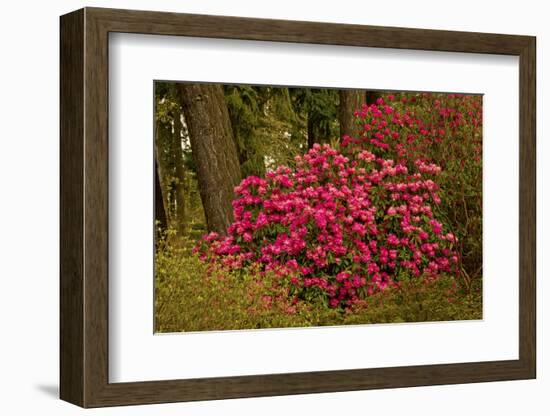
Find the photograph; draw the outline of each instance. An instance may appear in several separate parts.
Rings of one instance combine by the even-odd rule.
[[[28,44],[13,43],[31,61],[58,54],[50,68],[25,65],[45,80],[28,85],[49,90],[59,103],[34,113],[58,145],[38,134],[32,151],[11,150],[9,171],[34,175],[30,165],[42,172],[28,181],[8,181],[24,195],[6,206],[37,211],[20,222],[5,216],[24,240],[52,236],[36,227],[30,232],[20,232],[24,224],[58,225],[58,245],[32,244],[49,250],[22,250],[17,271],[38,264],[37,283],[58,293],[41,290],[30,301],[42,311],[17,324],[23,335],[42,328],[56,339],[42,340],[38,378],[16,361],[10,374],[34,382],[36,394],[59,397],[52,409],[108,408],[142,411],[145,405],[168,408],[195,406],[223,414],[243,413],[243,403],[251,403],[250,414],[280,413],[314,409],[330,414],[366,404],[375,411],[415,413],[415,405],[426,416],[453,402],[456,415],[469,413],[472,402],[489,414],[497,406],[503,415],[537,407],[548,383],[540,383],[540,284],[541,237],[540,158],[537,141],[541,40],[548,26],[537,10],[504,10],[496,20],[491,6],[470,16],[461,7],[450,17],[435,7],[421,8],[365,6],[337,7],[329,13],[294,3],[290,13],[246,7],[198,9],[154,5],[134,10],[92,6],[40,14],[42,34],[51,33],[51,49],[31,32]],[[46,151],[35,151],[41,146],[51,148],[53,186],[21,186],[43,178]],[[8,83],[8,103],[28,123],[30,113],[21,111],[21,83]],[[24,283],[22,290],[12,290],[8,310],[26,313],[17,294],[28,294],[28,278],[6,279]],[[57,221],[48,221],[34,189],[53,197],[52,208]],[[37,403],[26,388],[13,395],[13,403]],[[44,259],[55,265],[56,282],[44,281]],[[12,157],[18,154],[35,159],[30,164]],[[35,346],[37,339],[14,337],[19,341]],[[59,19],[59,31],[52,31],[51,16]],[[454,400],[469,388],[469,400]]]
[[[310,87],[155,81],[154,125],[155,265],[155,332],[159,333],[447,321],[482,320],[482,133],[483,129],[482,94],[369,90]]]

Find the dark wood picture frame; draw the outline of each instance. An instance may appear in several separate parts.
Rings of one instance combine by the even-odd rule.
[[[536,123],[536,42],[534,37],[524,36],[351,25],[92,8],[85,8],[63,16],[60,20],[60,85],[60,145],[60,395],[62,399],[83,407],[91,407],[343,391],[370,389],[527,379],[536,378],[536,280],[535,271],[536,227],[535,127]],[[109,383],[108,375],[108,35],[114,32],[339,45],[510,55],[520,56],[519,107],[520,122],[519,135],[520,180],[519,185],[519,360],[514,360],[297,373],[122,383]]]

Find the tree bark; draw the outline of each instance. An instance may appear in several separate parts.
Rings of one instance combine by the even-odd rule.
[[[197,177],[208,230],[216,232],[223,235],[227,234],[227,228],[233,221],[233,212],[231,203],[234,198],[234,187],[238,185],[241,179],[239,160],[228,112],[221,86],[208,84],[180,84],[180,100],[188,129],[192,153],[197,170]]]
[[[168,192],[165,182],[165,168],[163,165],[164,162],[160,156],[159,149],[159,137],[161,125],[158,121],[155,127],[155,142],[154,147],[155,169],[155,213],[156,219],[160,221],[162,229],[166,229],[170,220],[170,214]]]
[[[351,137],[359,137],[362,132],[360,126],[355,122],[356,118],[354,115],[354,111],[361,109],[362,105],[366,103],[366,95],[365,91],[357,90],[339,90],[339,97],[340,100],[339,109],[340,137],[347,135]]]
[[[158,226],[161,230],[165,230],[167,227],[167,217],[163,197],[161,186],[159,178],[159,173],[158,164],[155,159],[155,164],[154,168],[155,172],[155,187],[154,191],[155,195],[155,220],[159,222]]]
[[[186,214],[187,211],[186,206],[186,174],[184,165],[182,143],[182,129],[181,114],[177,111],[173,117],[172,150],[174,157],[176,182],[175,187],[175,201],[176,205],[175,210],[176,224],[176,228],[180,236],[184,235],[185,233],[187,221]]]
[[[311,149],[315,143],[322,145],[328,143],[330,138],[329,133],[326,128],[322,128],[321,124],[325,120],[319,119],[318,115],[310,112],[307,118],[307,141],[308,149]]]
[[[314,144],[316,139],[315,137],[315,133],[314,124],[311,118],[311,117],[308,116],[307,123],[307,143],[308,149],[312,148]]]

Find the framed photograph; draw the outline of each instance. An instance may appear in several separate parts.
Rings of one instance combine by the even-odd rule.
[[[535,37],[92,8],[84,8],[61,17],[61,139],[60,398],[83,407],[92,407],[526,379],[536,378],[535,173]]]

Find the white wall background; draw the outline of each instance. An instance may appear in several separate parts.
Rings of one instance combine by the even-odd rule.
[[[538,45],[538,250],[539,360],[537,380],[330,394],[324,394],[90,410],[88,414],[117,415],[248,415],[372,413],[376,414],[439,415],[515,414],[546,415],[550,409],[550,363],[544,352],[550,331],[544,331],[546,307],[543,302],[550,299],[549,287],[543,280],[550,263],[544,257],[544,244],[550,236],[550,227],[542,216],[550,202],[543,188],[549,174],[542,164],[550,162],[550,146],[546,143],[542,126],[545,110],[544,103],[550,101],[550,92],[543,62],[550,56],[550,33],[544,1],[526,0],[521,2],[464,0],[447,4],[437,1],[414,1],[370,2],[349,0],[305,2],[282,0],[268,2],[240,0],[217,1],[213,0],[159,0],[83,1],[53,0],[46,2],[20,0],[16,2],[4,2],[0,11],[1,50],[0,71],[0,187],[2,194],[0,209],[0,321],[2,329],[0,347],[0,413],[9,415],[33,413],[64,415],[80,414],[83,410],[58,400],[58,122],[59,53],[58,16],[83,6],[96,6],[286,19],[537,35]]]

